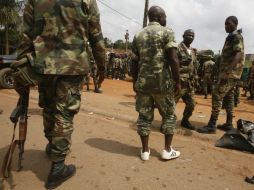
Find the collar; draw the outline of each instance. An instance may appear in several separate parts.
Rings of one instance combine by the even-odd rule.
[[[151,25],[159,25],[161,24],[155,21],[151,22],[150,21],[148,25],[150,26]]]

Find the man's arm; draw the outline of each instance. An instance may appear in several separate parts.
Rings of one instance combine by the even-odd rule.
[[[99,10],[97,4],[95,0],[91,0],[89,13],[88,20],[88,28],[86,28],[88,31],[88,37],[94,58],[100,72],[105,70],[105,59],[106,55],[105,53],[105,49],[102,32],[101,29],[100,19],[100,15]]]
[[[139,68],[138,69],[139,57],[138,51],[136,45],[136,39],[135,36],[132,44],[132,48],[131,63],[131,73],[133,80],[133,90],[135,91],[134,85],[135,87],[135,82],[137,81]]]
[[[176,48],[169,48],[167,51],[167,56],[169,61],[169,65],[171,68],[172,73],[174,82],[175,82],[175,95],[178,95],[179,94],[181,89],[180,82],[179,65],[179,61],[177,56],[177,52]]]
[[[27,4],[26,5],[24,12],[23,21],[22,35],[21,40],[17,49],[17,55],[18,59],[23,59],[21,58],[26,57],[27,54],[32,55],[34,55],[34,50],[33,41],[36,36],[36,29],[34,25],[34,16],[33,18],[34,12],[33,6],[33,1],[29,0]]]
[[[236,65],[239,64],[244,60],[244,53],[242,52],[237,52],[234,57],[231,65],[234,67],[238,66]]]

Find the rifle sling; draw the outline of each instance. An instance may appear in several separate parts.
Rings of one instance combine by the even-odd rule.
[[[12,140],[8,149],[5,155],[2,165],[0,172],[0,178],[4,178],[2,179],[8,178],[10,173],[12,160],[13,154],[14,151],[16,146],[19,142],[19,140],[14,140],[15,138],[15,133],[16,127],[18,122],[17,121],[14,125],[14,128]]]

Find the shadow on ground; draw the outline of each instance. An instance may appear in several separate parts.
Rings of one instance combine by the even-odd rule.
[[[125,144],[122,143],[114,140],[110,140],[101,138],[90,138],[85,141],[85,143],[93,147],[101,150],[104,151],[115,154],[119,154],[131,157],[137,157],[137,155],[140,151],[140,148],[138,147],[133,146]],[[159,157],[160,154],[154,149],[150,149],[152,155],[156,157]]]
[[[22,164],[23,168],[20,172],[21,173],[27,171],[32,171],[39,180],[45,182],[50,168],[51,163],[49,159],[47,157],[44,151],[40,150],[30,149],[29,150],[25,150],[25,152],[23,156],[24,160],[22,160]],[[1,180],[0,183],[0,190],[11,189],[15,189],[16,184],[17,185],[13,179],[12,173],[16,171],[17,171],[18,157],[18,150],[16,147],[13,157],[11,172],[10,176],[6,180],[7,184],[8,184],[6,188]],[[1,165],[2,165],[4,157],[6,153],[9,146],[0,149],[0,161]]]

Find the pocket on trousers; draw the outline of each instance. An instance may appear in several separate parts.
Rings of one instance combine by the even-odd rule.
[[[81,89],[76,87],[77,88],[72,87],[74,88],[70,88],[68,91],[67,104],[67,108],[68,110],[73,112],[76,113],[79,111],[81,103]]]

